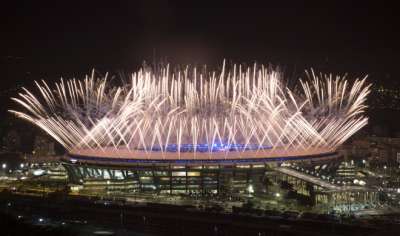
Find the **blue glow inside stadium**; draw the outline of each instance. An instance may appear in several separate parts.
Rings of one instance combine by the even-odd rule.
[[[234,151],[243,151],[252,150],[269,149],[272,147],[270,146],[263,146],[252,144],[230,144],[220,143],[216,143],[212,145],[206,144],[196,144],[198,145],[190,144],[183,144],[179,145],[175,144],[169,144],[165,147],[155,146],[148,150],[156,152],[158,151],[171,152],[211,152]],[[145,150],[143,149],[138,149],[141,150]]]

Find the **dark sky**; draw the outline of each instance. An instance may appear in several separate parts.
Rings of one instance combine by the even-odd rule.
[[[77,76],[94,68],[100,71],[133,70],[144,60],[166,58],[173,63],[219,64],[225,58],[238,62],[252,63],[256,60],[260,62],[277,64],[301,70],[312,67],[326,71],[355,73],[356,75],[371,74],[374,80],[393,80],[398,78],[399,30],[399,9],[393,5],[383,3],[371,4],[366,1],[336,1],[332,5],[320,0],[318,4],[313,3],[305,4],[301,0],[285,4],[280,1],[263,1],[259,4],[244,0],[236,5],[229,1],[218,4],[207,4],[203,1],[189,5],[183,5],[167,1],[135,0],[120,4],[116,1],[82,1],[78,2],[70,1],[38,1],[7,3],[2,3],[1,12],[0,62],[2,72],[1,85],[2,91],[24,85],[28,86],[32,80],[44,78],[50,80],[55,78]]]

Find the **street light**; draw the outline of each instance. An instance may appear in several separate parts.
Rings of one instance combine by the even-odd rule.
[[[6,169],[7,168],[7,164],[5,163],[2,164],[2,169]]]
[[[247,189],[249,194],[253,194],[254,193],[254,189],[253,185],[249,185]]]

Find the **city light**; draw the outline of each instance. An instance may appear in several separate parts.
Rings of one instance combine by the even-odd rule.
[[[45,174],[45,170],[41,169],[37,169],[35,170],[31,173],[35,176],[39,176]]]
[[[250,194],[253,194],[254,192],[254,190],[253,185],[249,185],[247,190],[248,190],[249,195]]]

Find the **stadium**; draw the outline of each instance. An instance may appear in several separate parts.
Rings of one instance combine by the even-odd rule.
[[[67,150],[67,154],[63,157],[64,165],[68,172],[70,182],[84,189],[103,191],[151,192],[174,194],[217,194],[229,192],[251,192],[264,191],[264,176],[275,166],[290,161],[321,162],[340,157],[336,149],[350,137],[367,124],[368,119],[364,116],[366,98],[370,91],[370,87],[365,78],[351,82],[340,76],[317,74],[312,71],[306,71],[307,78],[290,89],[279,70],[255,64],[251,67],[236,65],[228,66],[224,64],[218,72],[188,67],[173,69],[167,66],[155,69],[144,67],[117,85],[107,74],[98,78],[94,72],[82,80],[62,80],[51,87],[44,81],[36,82],[36,92],[25,89],[13,100],[22,107],[23,111],[9,110],[15,115],[30,122],[45,131]]]

